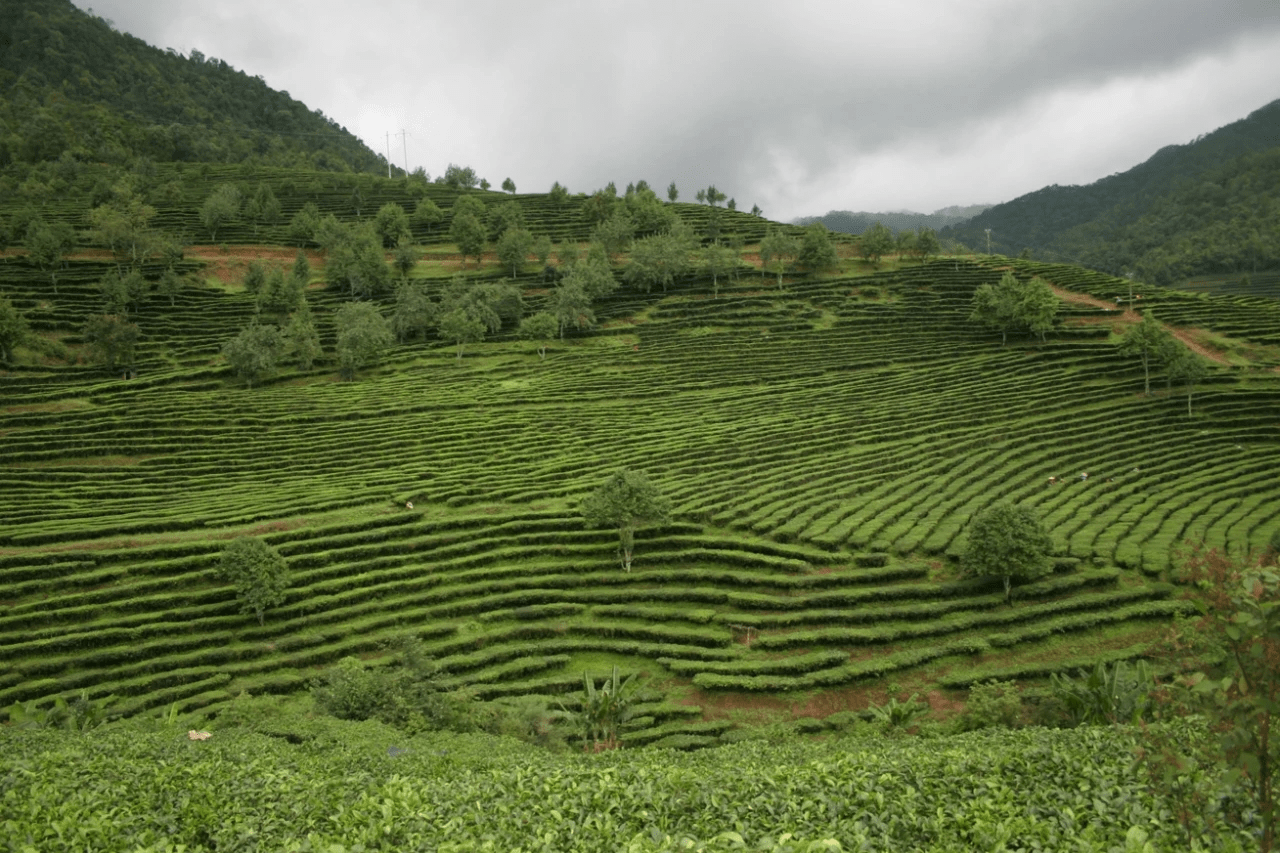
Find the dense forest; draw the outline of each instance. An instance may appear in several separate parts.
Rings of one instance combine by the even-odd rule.
[[[953,206],[937,210],[930,214],[902,211],[876,213],[872,212],[831,211],[820,217],[804,217],[797,219],[795,224],[806,225],[820,220],[830,231],[859,235],[869,230],[878,222],[890,230],[895,235],[904,231],[916,231],[921,228],[939,229],[960,224],[990,208],[986,203],[966,206]]]
[[[942,230],[940,238],[986,249],[988,228],[992,252],[1011,254],[1026,252],[1041,258],[1081,263],[1112,274],[1133,273],[1140,279],[1167,286],[1204,273],[1252,273],[1280,264],[1280,222],[1273,216],[1280,134],[1280,101],[1275,101],[1242,119],[1184,145],[1166,146],[1141,165],[1084,186],[1050,186],[994,207],[968,221]]]
[[[109,22],[79,10],[67,0],[0,0],[0,166],[7,178],[5,190],[37,173],[72,168],[74,163],[126,164],[140,157],[160,162],[242,163],[333,171],[378,171],[386,162],[333,120],[225,62],[193,50],[190,56],[160,49],[113,29]]]

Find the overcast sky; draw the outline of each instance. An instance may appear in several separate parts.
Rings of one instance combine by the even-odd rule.
[[[1004,201],[1049,184],[1083,184],[1136,165],[1167,144],[1184,143],[1280,98],[1280,3],[1275,0],[951,0],[808,2],[665,2],[430,0],[74,0],[155,46],[217,57],[322,111],[385,155],[389,131],[391,162],[437,175],[451,162],[473,167],[496,186],[510,176],[520,191],[545,191],[557,179],[575,193],[644,178],[660,192],[674,179],[684,201],[709,184],[778,221],[835,209],[932,211],[945,206]]]

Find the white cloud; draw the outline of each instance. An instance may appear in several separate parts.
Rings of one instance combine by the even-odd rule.
[[[1280,59],[1280,14],[1265,0],[1194,4],[989,0],[965,6],[933,0],[896,4],[725,2],[510,3],[310,2],[96,0],[95,10],[153,44],[215,55],[324,112],[385,154],[387,132],[409,131],[404,146],[393,136],[392,161],[438,173],[450,162],[470,164],[495,183],[510,175],[522,189],[546,189],[557,179],[576,191],[643,178],[658,186],[675,179],[687,197],[712,182],[748,207],[756,202],[777,219],[842,209],[922,209],[1007,199],[1047,184],[1088,182],[1135,165],[1161,147],[1212,130],[1280,96],[1273,71]]]

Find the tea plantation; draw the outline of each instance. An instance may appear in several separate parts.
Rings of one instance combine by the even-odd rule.
[[[1118,351],[1115,336],[1134,316],[1112,307],[1129,283],[1078,268],[983,256],[890,262],[882,270],[845,257],[839,271],[788,275],[780,286],[749,262],[768,222],[722,210],[724,227],[748,244],[741,275],[718,284],[688,275],[665,293],[622,288],[597,304],[595,328],[553,341],[544,360],[509,327],[458,356],[445,340],[397,344],[381,364],[343,382],[330,361],[249,388],[234,380],[220,348],[255,316],[254,297],[213,270],[286,242],[285,226],[226,228],[227,246],[189,249],[182,267],[203,278],[170,301],[153,296],[131,318],[142,329],[135,379],[76,358],[86,317],[101,310],[97,285],[113,264],[92,252],[73,255],[56,284],[18,250],[0,256],[0,290],[68,360],[28,356],[0,374],[0,706],[113,696],[114,712],[129,718],[169,708],[215,720],[241,695],[300,693],[323,668],[351,655],[376,662],[406,633],[421,639],[439,666],[443,685],[482,698],[565,695],[586,673],[642,673],[653,693],[621,741],[630,746],[710,747],[734,739],[735,708],[777,700],[790,716],[863,710],[870,696],[904,684],[939,699],[992,677],[1036,685],[1053,672],[1141,657],[1175,616],[1192,611],[1169,580],[1185,540],[1233,549],[1264,546],[1280,524],[1280,305],[1255,297],[1146,291],[1142,303],[1162,321],[1218,345],[1189,417],[1185,390],[1142,395],[1142,365]],[[261,849],[677,849],[681,836],[739,850],[728,831],[760,845],[785,829],[800,843],[840,837],[843,849],[952,849],[942,825],[974,849],[1116,848],[1132,826],[1167,833],[1168,818],[1122,762],[1117,733],[1006,733],[975,748],[791,746],[694,756],[502,765],[498,783],[472,769],[437,791],[390,763],[339,765],[241,739],[179,745],[169,736],[71,740],[60,748],[26,734],[0,794],[49,803],[73,795],[40,762],[109,763],[104,750],[133,750],[109,780],[142,799],[166,772],[205,780],[210,798],[234,765],[245,803],[268,798],[287,813],[288,840]],[[1055,571],[1014,588],[961,576],[955,567],[974,513],[1002,500],[1033,507],[1056,544]],[[977,287],[1009,271],[1042,276],[1067,297],[1046,342],[1011,339],[1008,346],[968,320]],[[579,502],[618,467],[645,471],[672,502],[671,521],[639,531],[633,571],[616,561],[617,532],[585,528]],[[216,572],[221,550],[239,535],[259,536],[286,558],[292,583],[260,626]],[[256,849],[221,840],[174,835],[195,799],[143,819],[123,800],[114,823],[69,845],[80,849]],[[433,289],[459,269],[473,280],[498,280],[504,271],[490,259],[463,268],[442,229],[414,231],[425,252],[413,274]],[[588,236],[578,197],[516,196],[531,230],[565,242]],[[1098,767],[1097,782],[1045,785],[1043,821],[1006,776],[1030,755],[1057,756],[1065,774]],[[286,218],[307,200],[350,218],[351,187],[271,173]],[[530,822],[485,824],[490,809],[472,788],[524,791],[557,807]],[[211,170],[156,210],[164,227],[196,233],[201,195],[223,177]],[[333,312],[345,297],[315,280],[307,293],[326,351],[334,345]],[[413,206],[401,183],[372,183],[361,198],[365,218],[389,199]],[[547,304],[552,286],[539,271],[518,279],[528,314]],[[697,818],[663,818],[667,801],[701,798]],[[863,800],[830,800],[824,778],[855,786]],[[673,207],[696,231],[713,215],[702,205]],[[980,791],[939,782],[945,772],[971,776]],[[256,816],[234,831],[275,839]],[[630,792],[597,809],[601,789]],[[443,208],[457,196],[441,187],[429,192]]]

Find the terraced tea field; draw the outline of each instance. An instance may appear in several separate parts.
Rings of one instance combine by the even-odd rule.
[[[732,723],[699,710],[762,692],[803,700],[833,690],[899,683],[954,689],[995,674],[1033,679],[1094,660],[1137,656],[1184,604],[1166,580],[1175,548],[1188,538],[1232,548],[1262,545],[1280,522],[1280,378],[1264,353],[1246,365],[1214,366],[1188,418],[1184,394],[1141,395],[1141,369],[1107,338],[1119,312],[1071,304],[1046,344],[1000,343],[966,321],[974,288],[1001,275],[994,264],[947,258],[878,274],[789,279],[782,289],[749,273],[713,298],[697,284],[647,296],[623,289],[598,311],[600,330],[553,344],[545,360],[509,335],[470,347],[462,360],[444,343],[400,345],[384,365],[345,383],[327,366],[245,390],[228,377],[217,352],[253,313],[246,294],[211,286],[147,304],[136,320],[145,332],[137,379],[125,382],[87,366],[25,366],[0,375],[0,706],[80,691],[121,696],[126,713],[166,705],[213,710],[239,692],[299,691],[319,668],[349,654],[377,659],[390,639],[409,631],[422,635],[449,682],[488,697],[567,692],[614,662],[684,701],[652,699],[625,739],[688,746],[712,742]],[[1029,503],[1046,519],[1060,550],[1054,575],[1016,588],[1012,606],[990,584],[958,578],[953,566],[971,514],[1001,499]],[[620,465],[645,470],[674,502],[673,523],[640,532],[634,572],[618,568],[615,533],[584,529],[577,502]],[[104,264],[77,260],[52,295],[43,276],[12,255],[0,262],[0,290],[29,312],[35,330],[74,349]],[[213,573],[217,554],[231,536],[259,534],[287,558],[294,582],[260,628]],[[1280,332],[1277,311],[1253,300],[1150,293],[1163,321],[1192,323],[1265,349]],[[1000,260],[1066,288],[1111,300],[1127,283],[1077,269]],[[328,348],[337,297],[317,289],[309,295]],[[530,278],[525,296],[532,311],[547,297],[544,284]],[[830,706],[860,707],[847,691]]]

